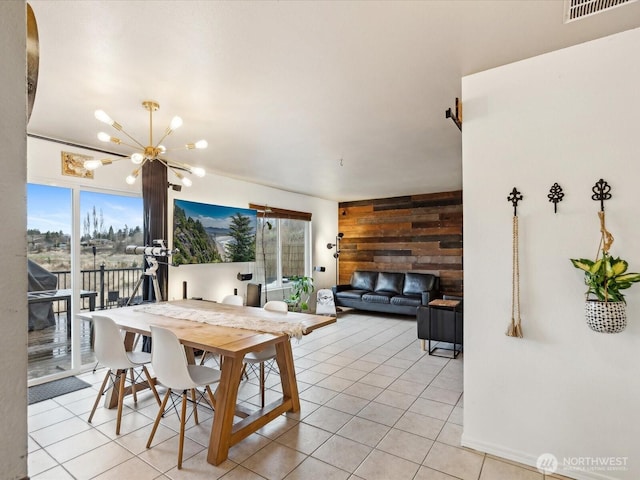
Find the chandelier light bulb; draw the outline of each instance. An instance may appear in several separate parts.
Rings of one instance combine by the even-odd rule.
[[[166,152],[166,147],[163,145],[158,145],[158,147],[157,148],[160,154],[165,154]]]
[[[181,127],[183,123],[183,120],[178,116],[174,116],[171,121],[169,127],[171,131],[175,130]]]
[[[129,176],[126,177],[126,181],[129,185],[133,185],[135,182],[138,175],[140,171],[140,168],[136,168]]]
[[[190,172],[198,177],[204,177],[206,172],[205,172],[204,168],[198,167],[192,167],[190,171]]]
[[[111,140],[111,136],[108,134],[104,132],[99,132],[97,136],[100,141],[105,142],[110,142]]]
[[[139,165],[141,164],[144,159],[144,156],[140,153],[135,153],[131,155],[131,160],[134,164]]]
[[[94,170],[102,166],[102,161],[93,159],[94,160],[88,160],[83,163],[84,168],[88,170]]]
[[[195,148],[198,149],[203,149],[207,148],[208,144],[209,143],[205,140],[204,139],[197,141],[195,144]]]
[[[181,181],[183,185],[188,187],[192,186],[192,181],[190,178],[182,176]]]
[[[100,121],[107,124],[112,125],[115,123],[108,114],[107,114],[102,110],[96,110],[95,113],[95,118]]]

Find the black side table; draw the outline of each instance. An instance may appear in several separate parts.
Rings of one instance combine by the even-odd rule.
[[[462,301],[456,300],[435,299],[428,303],[428,308],[429,312],[428,317],[428,328],[429,332],[428,347],[429,356],[430,355],[452,358],[457,358],[458,354],[462,351],[462,343],[457,343],[458,335],[458,315],[460,315],[459,308]],[[448,348],[435,346],[431,349],[431,342],[433,337],[432,330],[433,330],[432,319],[433,310],[443,310],[453,312],[453,338],[439,339],[438,341],[453,343],[453,348]],[[446,355],[440,355],[433,353],[437,350],[447,350],[452,351],[453,357]]]

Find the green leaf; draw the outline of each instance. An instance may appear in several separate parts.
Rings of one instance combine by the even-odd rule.
[[[615,280],[619,283],[625,283],[627,282],[632,283],[640,281],[640,273],[626,273],[628,274],[621,275],[616,277]]]
[[[588,271],[589,273],[594,274],[598,273],[601,268],[603,263],[603,259],[600,259],[591,265],[591,266]]]
[[[615,259],[614,259],[611,265],[611,268],[614,276],[620,275],[626,271],[628,267],[628,262],[619,258]]]
[[[570,260],[575,267],[584,271],[589,271],[594,262],[590,260],[586,259],[570,259]]]

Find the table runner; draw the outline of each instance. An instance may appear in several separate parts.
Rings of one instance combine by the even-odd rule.
[[[251,318],[230,318],[223,312],[217,312],[208,310],[182,307],[164,303],[158,303],[134,309],[136,311],[178,319],[183,319],[220,326],[258,331],[263,333],[282,334],[286,334],[299,340],[306,331],[306,327],[301,323],[286,322],[274,320],[266,320]]]

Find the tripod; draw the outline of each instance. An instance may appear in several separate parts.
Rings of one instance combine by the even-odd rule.
[[[160,289],[157,276],[157,271],[159,264],[158,260],[154,256],[150,255],[145,255],[145,259],[149,266],[140,276],[133,290],[133,291],[126,304],[126,306],[130,306],[135,296],[143,281],[145,276],[150,276],[152,279],[155,301],[163,301]]]

